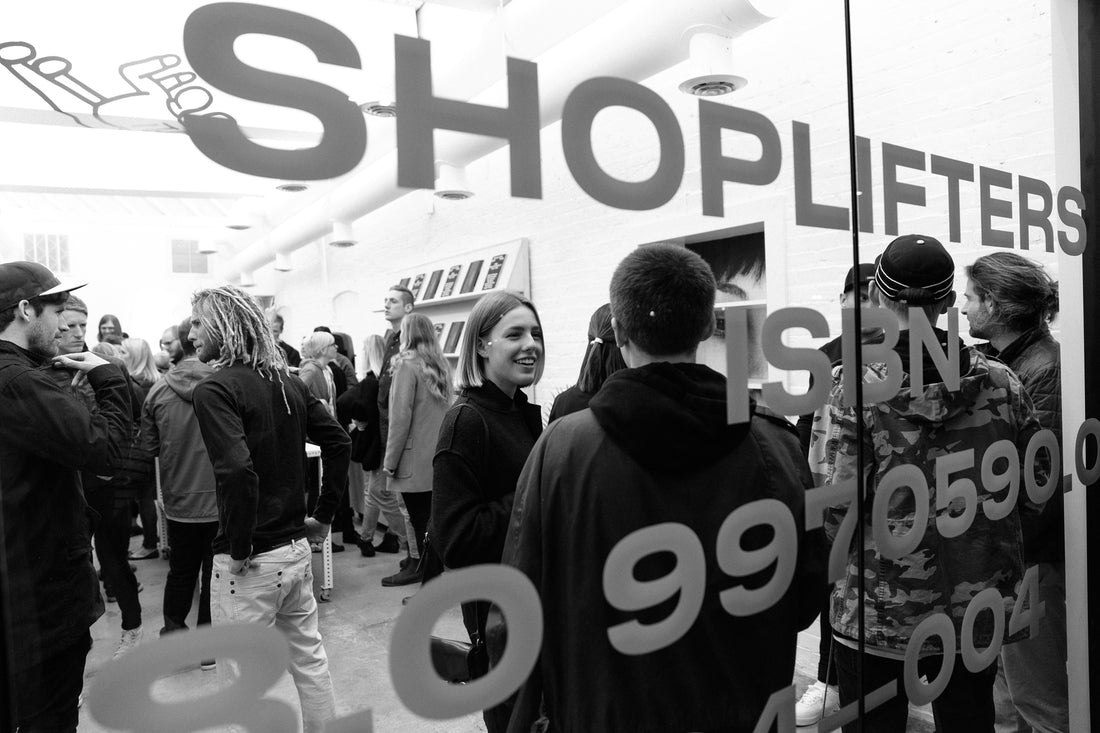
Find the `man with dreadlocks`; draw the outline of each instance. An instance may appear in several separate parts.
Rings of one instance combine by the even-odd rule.
[[[350,455],[350,437],[298,377],[288,374],[286,360],[259,305],[249,294],[233,285],[198,291],[193,297],[190,336],[200,360],[216,368],[214,373],[194,389],[193,402],[200,429],[215,472],[219,525],[213,544],[212,623],[249,622],[274,626],[284,633],[291,650],[290,672],[299,692],[305,733],[320,733],[336,709],[325,649],[318,628],[318,611],[312,588],[310,540],[322,540],[327,535],[346,480]],[[305,440],[320,446],[323,476],[319,498],[312,517],[305,517]],[[219,674],[230,674],[226,664],[218,664]]]

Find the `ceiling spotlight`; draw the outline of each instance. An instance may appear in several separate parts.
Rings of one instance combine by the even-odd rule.
[[[239,283],[242,288],[250,288],[255,286],[256,282],[252,273],[250,272],[244,271],[240,273]]]
[[[231,206],[226,218],[225,227],[239,231],[246,230],[261,225],[264,219],[263,208],[263,199],[255,196],[247,196],[239,199]]]
[[[309,187],[307,184],[299,182],[285,182],[276,186],[276,189],[288,193],[298,193],[306,191]]]
[[[437,178],[435,184],[434,196],[449,201],[456,201],[463,200],[473,197],[474,193],[470,190],[466,180],[465,167],[454,166],[444,162],[437,162]]]
[[[282,272],[286,272],[293,269],[291,262],[289,253],[277,252],[275,255],[274,270]]]
[[[689,29],[689,78],[679,84],[679,91],[695,96],[708,97],[725,95],[742,88],[747,85],[747,80],[743,77],[729,73],[733,68],[732,39],[708,29],[704,30]]]
[[[333,247],[344,248],[353,246],[358,243],[352,227],[348,222],[334,221],[333,224],[332,236],[328,244]]]
[[[199,239],[196,251],[200,254],[214,254],[218,252],[222,249],[223,242],[207,237],[204,237]]]
[[[372,116],[382,118],[391,118],[396,117],[397,113],[395,102],[388,102],[377,100],[363,103],[359,105],[360,109],[366,114]]]

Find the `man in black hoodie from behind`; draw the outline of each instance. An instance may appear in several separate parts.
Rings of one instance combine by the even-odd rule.
[[[537,442],[519,479],[503,561],[526,573],[541,593],[546,627],[538,663],[519,693],[509,732],[528,731],[542,704],[553,731],[752,731],[771,694],[791,684],[797,632],[814,620],[826,589],[821,533],[805,533],[803,494],[811,482],[794,427],[754,403],[749,423],[727,425],[725,377],[695,361],[697,346],[713,332],[714,277],[700,256],[674,245],[652,245],[635,250],[618,265],[611,282],[613,328],[628,368],[610,377],[587,409],[553,422]],[[766,548],[767,562],[752,561],[744,552]]]

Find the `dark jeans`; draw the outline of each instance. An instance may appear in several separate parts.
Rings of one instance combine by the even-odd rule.
[[[163,611],[165,632],[187,629],[186,619],[191,609],[196,582],[201,579],[197,625],[210,625],[210,582],[213,560],[212,542],[218,530],[218,521],[193,523],[183,522],[167,519],[168,539],[171,550],[169,558],[169,569],[165,584]]]
[[[150,483],[145,487],[141,488],[138,497],[138,504],[143,533],[143,549],[156,549],[158,545],[158,516],[155,504],[156,487],[154,483]]]
[[[74,642],[70,647],[15,675],[16,711],[17,726],[20,733],[72,733],[77,730],[78,718],[78,700],[82,689],[86,659],[92,643],[91,635],[86,631],[83,636]]]
[[[829,596],[826,595],[819,618],[819,630],[820,634],[818,667],[817,672],[817,680],[833,686],[838,685],[836,663],[833,650],[834,646],[833,632],[829,620]]]
[[[336,542],[335,535],[339,533],[354,531],[353,521],[354,516],[349,503],[347,480],[345,477],[345,486],[334,514],[331,530],[333,537],[333,542]],[[312,515],[316,507],[320,492],[320,478],[318,474],[318,467],[320,459],[314,458],[308,458],[306,494],[306,508],[307,516]]]
[[[956,656],[952,677],[943,692],[932,704],[934,719],[937,733],[992,733],[994,726],[993,686],[997,670],[996,663],[977,673],[972,673],[964,666],[961,656]],[[904,661],[865,654],[863,658],[862,679],[864,697],[892,680],[897,680],[897,696],[867,712],[862,721],[862,733],[894,733],[905,730],[908,717],[908,699],[904,688],[903,673]],[[856,663],[859,656],[856,650],[838,642],[832,646],[839,679],[840,702],[842,706],[856,701],[859,681],[856,675]],[[919,659],[917,673],[925,675],[931,682],[938,674],[943,660],[940,655]],[[857,729],[856,722],[843,727],[844,733],[854,733]]]
[[[102,516],[94,534],[94,540],[103,575],[105,585],[117,600],[122,618],[122,630],[130,630],[141,626],[141,606],[138,597],[137,580],[129,565],[128,556],[131,500],[128,495],[116,495],[115,489],[109,485],[87,492],[86,499],[90,506]]]
[[[472,642],[477,634],[482,634],[485,630],[490,608],[490,602],[462,602],[461,607],[464,624]],[[514,694],[503,702],[493,707],[483,710],[483,718],[486,725],[487,733],[505,733],[507,729],[516,701],[516,695]],[[503,652],[490,647],[490,667],[494,666],[495,662],[494,655],[498,652]]]
[[[423,557],[424,549],[424,538],[430,521],[432,493],[430,490],[423,492],[401,492],[401,496],[406,506],[415,533],[418,555]]]

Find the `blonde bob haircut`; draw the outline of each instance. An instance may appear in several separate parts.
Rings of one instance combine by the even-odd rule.
[[[521,293],[509,290],[503,290],[482,296],[474,306],[462,335],[456,374],[457,388],[462,389],[482,386],[487,379],[485,372],[485,359],[477,353],[480,340],[487,338],[498,322],[515,308],[526,307],[533,313],[540,330],[542,329],[541,320],[533,303]],[[537,384],[543,374],[545,359],[545,342],[543,342],[543,356],[536,363],[534,380],[532,384]]]
[[[309,359],[319,359],[323,352],[327,347],[335,344],[335,337],[330,333],[322,331],[318,331],[311,334],[303,341],[301,351],[302,356]]]

